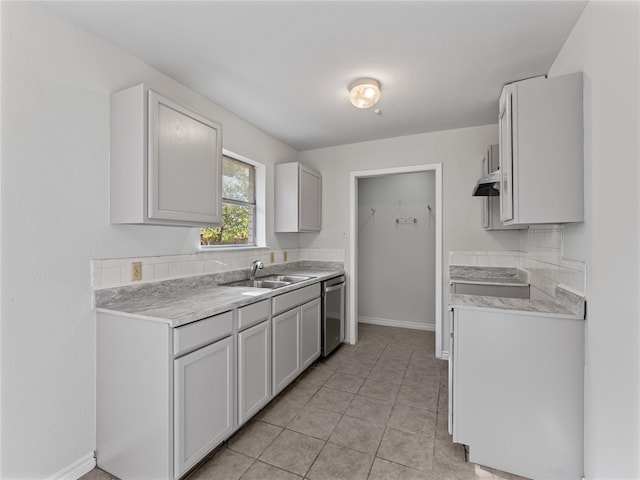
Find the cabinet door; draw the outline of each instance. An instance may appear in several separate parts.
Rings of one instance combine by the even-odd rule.
[[[221,126],[201,116],[152,91],[149,91],[149,151],[148,217],[152,219],[159,219],[192,222],[198,225],[212,225],[220,223],[221,213]]]
[[[486,196],[481,198],[483,202],[482,223],[482,227],[485,229],[490,229],[490,222],[489,201],[492,197]],[[489,172],[490,164],[489,166],[490,160],[489,156],[491,152],[488,150],[486,155],[482,160],[482,170],[481,174],[484,176],[491,172]]]
[[[303,371],[320,356],[321,344],[321,305],[320,298],[317,299],[302,306],[301,307],[301,338],[300,342],[301,354],[301,367]]]
[[[448,370],[448,430],[449,434],[453,435],[454,413],[454,384],[455,380],[454,373],[455,351],[454,339],[455,319],[455,310],[451,308],[449,318],[449,340],[450,342],[449,347]]]
[[[321,179],[320,175],[302,166],[300,167],[299,190],[299,230],[308,231],[306,230],[317,231],[321,230]]]
[[[232,343],[233,337],[226,338],[178,359],[174,361],[174,471],[176,479],[206,455],[229,435],[233,427],[233,418]]]
[[[265,321],[239,333],[238,340],[238,425],[243,424],[270,400],[271,383],[270,328],[270,321]]]
[[[513,219],[513,160],[512,127],[512,94],[509,86],[505,86],[500,97],[499,108],[499,161],[501,174],[500,175],[500,217],[501,221],[508,221]]]
[[[583,450],[584,426],[583,406],[584,392],[584,320],[543,316],[520,312],[456,309],[454,331],[454,409],[453,442],[469,445],[469,461],[534,479],[581,479],[584,465]],[[545,346],[544,354],[540,352],[541,341]]]
[[[273,395],[275,395],[287,386],[297,376],[300,371],[300,308],[296,308],[272,319],[272,345],[273,367]]]

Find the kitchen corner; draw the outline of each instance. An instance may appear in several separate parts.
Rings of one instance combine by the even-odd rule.
[[[536,292],[542,287],[534,282],[538,276],[518,267],[449,266],[451,292],[462,285],[466,292],[449,294],[450,324],[449,389],[449,430],[455,442],[467,445],[470,461],[531,478],[577,478],[581,475],[583,462],[582,440],[583,436],[584,345],[586,302],[584,297],[564,285],[556,284],[553,298],[529,298],[529,290]],[[536,445],[535,460],[531,455],[531,447]],[[519,298],[508,297],[514,291]],[[526,263],[525,254],[518,262]]]
[[[569,318],[585,318],[586,308],[586,299],[581,295],[562,285],[556,285],[554,299],[530,299],[529,292],[528,272],[521,269],[501,267],[452,266],[450,268],[450,283],[452,292],[449,296],[449,308],[480,308],[515,311],[565,316]],[[516,296],[510,294],[515,287]],[[468,287],[461,291],[460,285]]]

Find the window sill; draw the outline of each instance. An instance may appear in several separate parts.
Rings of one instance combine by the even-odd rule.
[[[199,250],[204,252],[221,251],[236,251],[259,250],[267,250],[270,248],[267,246],[245,245],[241,246],[235,245],[231,245],[227,246],[223,245],[200,245]]]

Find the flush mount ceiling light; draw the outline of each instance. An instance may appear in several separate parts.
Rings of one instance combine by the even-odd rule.
[[[351,83],[349,87],[349,97],[350,101],[354,107],[362,109],[370,108],[378,102],[380,98],[380,85],[378,81],[370,78],[362,78],[364,79],[359,79]]]

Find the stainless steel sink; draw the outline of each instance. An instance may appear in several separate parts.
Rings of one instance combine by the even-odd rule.
[[[268,275],[263,277],[258,278],[257,280],[265,280],[279,282],[285,282],[289,284],[296,283],[314,278],[310,276],[290,275]]]
[[[274,289],[290,285],[290,282],[285,282],[269,280],[264,280],[260,279],[252,280],[247,279],[223,284],[225,286],[249,287],[254,288],[261,288]]]
[[[266,275],[268,276],[260,277],[254,280],[248,279],[221,284],[224,286],[228,286],[247,287],[256,288],[277,289],[295,283],[301,282],[315,277],[310,276],[290,275]]]

